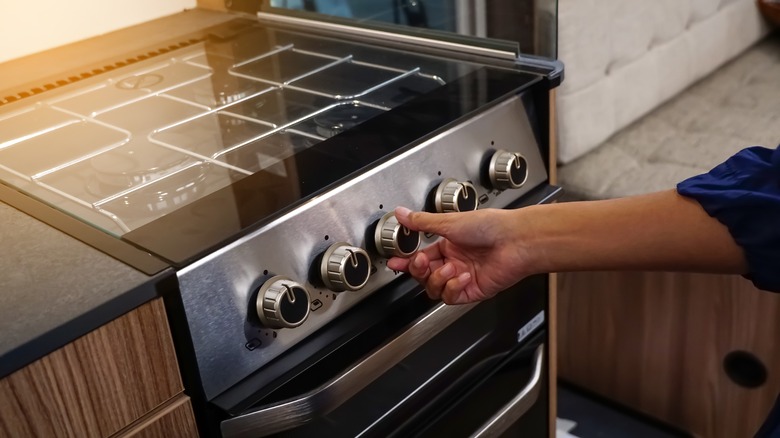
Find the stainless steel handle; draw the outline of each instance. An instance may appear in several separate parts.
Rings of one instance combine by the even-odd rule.
[[[261,407],[251,412],[221,422],[221,430],[224,438],[253,438],[272,434],[305,424],[317,416],[327,414],[341,405],[353,396],[474,307],[476,303],[452,306],[441,303],[413,323],[399,335],[376,349],[364,358],[351,366],[345,371],[317,388],[298,397]]]
[[[356,36],[363,39],[374,39],[382,41],[390,41],[437,49],[442,49],[447,51],[474,55],[487,56],[506,60],[515,61],[519,55],[518,49],[512,51],[475,46],[435,39],[358,27],[296,17],[292,17],[266,12],[257,12],[257,18],[262,21],[278,24],[295,25],[338,33],[344,35]]]
[[[508,403],[479,429],[471,437],[489,437],[498,436],[502,433],[529,410],[537,400],[541,389],[542,380],[541,376],[543,370],[544,344],[540,344],[536,349],[534,355],[534,370],[530,380],[522,390]]]

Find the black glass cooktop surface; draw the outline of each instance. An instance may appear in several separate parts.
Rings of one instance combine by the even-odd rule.
[[[497,99],[517,91],[541,79],[540,75],[300,34],[252,24],[228,35],[219,33],[190,46],[21,101],[0,107],[0,178],[6,184],[107,233],[145,249],[179,266],[243,233],[264,220],[284,212],[318,192],[453,123]]]

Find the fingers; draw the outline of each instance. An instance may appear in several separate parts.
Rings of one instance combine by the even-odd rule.
[[[423,254],[425,256],[418,262],[421,263],[432,264],[434,269],[440,267],[443,263],[444,256],[442,255],[439,241],[413,254],[407,258],[395,257],[389,258],[387,264],[388,268],[399,271],[409,272],[416,277],[415,273],[410,271],[410,266],[413,261],[418,259],[419,255]]]
[[[430,258],[424,253],[418,253],[413,259],[410,264],[409,269],[410,274],[421,282],[427,282],[432,271],[432,263]]]
[[[409,259],[395,258],[388,260],[387,265],[390,269],[400,270],[407,272],[420,283],[424,286],[429,296],[434,299],[439,299],[447,282],[457,275],[456,269],[452,263],[443,263],[437,260],[437,263],[432,263],[430,258],[423,252],[419,252]]]
[[[394,257],[388,260],[387,265],[390,269],[407,272],[424,286],[429,297],[433,299],[440,299],[449,304],[460,304],[472,301],[466,289],[472,282],[472,276],[467,267],[461,262],[450,257],[444,257],[442,250],[442,242],[440,241],[421,250],[407,259],[398,258]],[[404,207],[397,207],[394,212],[399,223],[413,230],[432,233],[446,238],[450,232],[457,232],[458,228],[453,228],[455,220],[463,215],[445,214],[435,214],[423,212],[414,212]]]
[[[434,271],[429,275],[428,280],[425,284],[426,290],[430,298],[439,299],[444,291],[447,282],[457,276],[456,269],[452,263],[445,263],[441,268]]]
[[[423,251],[409,258],[390,258],[386,265],[391,269],[408,272],[414,278],[425,287],[426,292],[429,297],[436,300],[440,299],[448,304],[463,304],[471,301],[465,289],[471,284],[472,276],[470,272],[466,271],[460,272],[453,262],[442,263],[440,259],[432,261]]]
[[[387,267],[392,270],[397,271],[409,272],[409,266],[411,262],[410,258],[393,257],[387,260]]]
[[[451,214],[446,214],[438,213],[436,214],[424,212],[413,212],[407,208],[403,207],[397,207],[394,212],[399,223],[414,231],[421,231],[431,233],[445,237],[449,230],[451,221],[453,219]]]
[[[430,298],[443,300],[446,304],[458,304],[470,301],[465,291],[472,281],[472,276],[470,272],[459,269],[452,263],[445,263],[441,268],[432,270],[428,277],[428,281],[424,283],[425,288],[427,293]]]
[[[467,293],[467,289],[471,283],[472,277],[469,272],[464,272],[447,282],[441,296],[442,301],[449,305],[458,304],[464,304],[472,301]]]
[[[394,257],[388,260],[387,263],[388,268],[399,271],[409,272],[416,280],[423,284],[427,281],[429,276],[431,273],[431,262],[429,257],[422,252],[420,252],[408,258],[404,258]]]

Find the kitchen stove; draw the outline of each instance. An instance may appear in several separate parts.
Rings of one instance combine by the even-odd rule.
[[[412,232],[398,224],[391,212],[398,205],[439,212],[512,207],[550,200],[558,190],[548,184],[545,111],[548,91],[555,84],[554,69],[513,62],[490,62],[477,56],[447,57],[367,44],[239,18],[197,43],[42,94],[0,106],[0,177],[3,183],[88,224],[174,268],[179,279],[174,332],[186,339],[181,346],[194,399],[229,411],[248,402],[226,402],[236,394],[261,394],[256,378],[302,344],[336,323],[353,308],[408,278],[384,266],[390,255],[408,256],[437,238]]]

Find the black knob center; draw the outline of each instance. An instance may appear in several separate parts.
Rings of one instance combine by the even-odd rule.
[[[527,162],[524,158],[520,156],[516,156],[511,165],[509,171],[509,176],[514,186],[519,186],[524,183],[528,173],[528,166]]]
[[[420,244],[420,232],[412,231],[403,226],[400,226],[396,235],[396,244],[399,251],[404,254],[410,254],[416,251]]]
[[[458,192],[455,202],[459,212],[469,211],[477,210],[478,196],[476,190],[472,186],[464,184]]]
[[[364,284],[370,274],[371,268],[371,263],[369,258],[364,253],[352,252],[346,261],[344,269],[344,281],[350,286],[354,288],[359,288]]]
[[[291,324],[297,324],[303,321],[307,316],[309,305],[308,293],[303,288],[296,286],[291,287],[287,286],[287,290],[280,300],[279,307],[279,316],[285,321]]]

